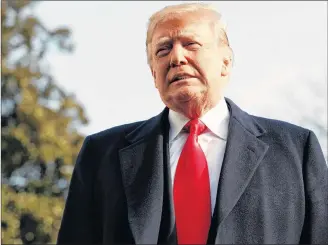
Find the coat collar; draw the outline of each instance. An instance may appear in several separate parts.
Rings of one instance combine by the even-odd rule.
[[[168,111],[166,107],[160,114],[144,122],[137,128],[126,136],[128,146],[120,150],[119,153],[122,176],[123,184],[127,201],[128,215],[129,224],[136,244],[157,244],[159,236],[159,232],[161,223],[164,199],[164,190],[168,182],[165,174],[169,171],[165,168],[166,154],[162,154],[167,150],[166,141],[167,123],[165,123]]]
[[[167,121],[168,114],[169,110],[166,106],[163,111],[159,114],[145,121],[138,127],[134,130],[128,134],[126,136],[126,140],[131,144],[133,144],[139,141],[141,141],[149,139],[149,137],[153,137],[155,135],[164,134]]]
[[[256,121],[255,117],[251,116],[242,110],[228,98],[227,101],[231,115],[229,125],[229,130],[225,153],[221,170],[216,202],[217,203],[215,213],[217,214],[215,222],[217,234],[215,241],[216,245],[224,242],[224,235],[220,234],[220,228],[229,215],[232,210],[241,207],[235,206],[251,181],[253,176],[264,157],[269,147],[266,143],[261,140],[260,136],[266,133],[265,129]]]
[[[231,118],[233,118],[247,131],[257,137],[261,136],[262,134],[266,133],[266,131],[254,118],[244,111],[237,106],[231,99],[227,98],[226,99],[229,109]]]
[[[167,118],[168,116],[169,110],[166,106],[163,111],[159,114],[145,121],[138,127],[127,135],[126,138],[132,144],[140,140],[146,139],[150,136],[161,133],[165,130],[165,124],[169,122]],[[247,113],[241,109],[229,98],[225,98],[230,112],[230,117],[235,119],[245,130],[257,137],[265,133],[266,133],[265,129],[254,119]]]
[[[168,123],[168,108],[165,108],[160,114],[144,122],[138,127],[127,135],[126,139],[129,143],[127,147],[123,148],[119,152],[123,183],[124,185],[128,208],[128,217],[132,233],[137,244],[154,244],[158,242],[159,231],[162,217],[164,199],[163,194],[165,186],[169,181],[164,178],[165,174],[171,175],[166,163],[164,162],[169,160],[163,152],[167,151],[168,132],[169,128]],[[252,117],[242,110],[234,103],[230,99],[226,98],[227,103],[230,113],[229,131],[228,136],[225,155],[223,161],[217,197],[217,203],[216,207],[217,217],[217,230],[235,206],[251,179],[258,166],[266,153],[268,146],[257,137],[265,133],[264,128]],[[172,200],[170,200],[170,209],[172,210]],[[216,242],[220,242],[217,237]]]

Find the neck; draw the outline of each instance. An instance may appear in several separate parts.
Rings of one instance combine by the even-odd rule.
[[[186,117],[190,119],[193,119],[200,118],[204,115],[216,105],[217,103],[209,103],[209,101],[204,101],[198,102],[200,101],[194,102],[191,101],[187,103],[179,108],[178,107],[178,112],[182,114]],[[218,102],[220,100],[216,101]]]

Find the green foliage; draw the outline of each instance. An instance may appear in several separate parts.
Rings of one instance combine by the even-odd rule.
[[[73,165],[82,144],[84,137],[76,130],[80,126],[88,122],[82,107],[71,94],[66,93],[56,83],[49,70],[49,65],[46,58],[50,45],[57,47],[59,51],[72,52],[71,33],[68,28],[62,27],[52,30],[47,29],[33,13],[33,6],[38,2],[25,1],[2,1],[1,10],[2,29],[1,56],[1,101],[2,107],[1,124],[2,206],[2,243],[54,243],[63,209],[65,192],[68,187]],[[29,227],[33,230],[29,232],[25,227]],[[21,184],[20,180],[24,180]]]
[[[35,193],[21,192],[17,193],[8,186],[2,185],[2,243],[9,244],[22,244],[22,240],[26,243],[32,242],[41,244],[46,243],[55,242],[60,223],[63,210],[64,202],[63,198],[59,197],[49,197],[41,195],[36,195]],[[27,213],[36,224],[35,230],[33,227],[27,227],[23,220]],[[21,230],[25,229],[27,230],[22,237]]]

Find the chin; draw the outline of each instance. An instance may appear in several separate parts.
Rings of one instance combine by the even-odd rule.
[[[164,102],[168,108],[172,109],[183,114],[187,117],[192,118],[197,117],[202,114],[203,109],[206,107],[206,97],[204,93],[180,93],[178,94],[174,94],[174,96],[170,96],[166,98]]]
[[[204,94],[200,89],[189,87],[185,88],[182,88],[175,92],[174,96],[176,101],[185,102],[193,101],[194,100],[198,101],[202,99],[204,95]]]

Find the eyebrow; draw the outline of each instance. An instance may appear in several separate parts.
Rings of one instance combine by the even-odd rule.
[[[173,38],[175,39],[180,38],[185,38],[196,39],[200,38],[198,37],[200,36],[194,33],[193,34],[186,32],[188,31],[182,31],[184,32],[179,32],[179,34]],[[155,47],[156,48],[160,47],[161,46],[166,45],[172,42],[172,38],[171,37],[163,36],[165,37],[160,37],[158,41],[156,42]]]
[[[159,39],[155,45],[156,49],[157,48],[161,46],[169,44],[172,40],[172,38],[167,37],[163,37]]]

